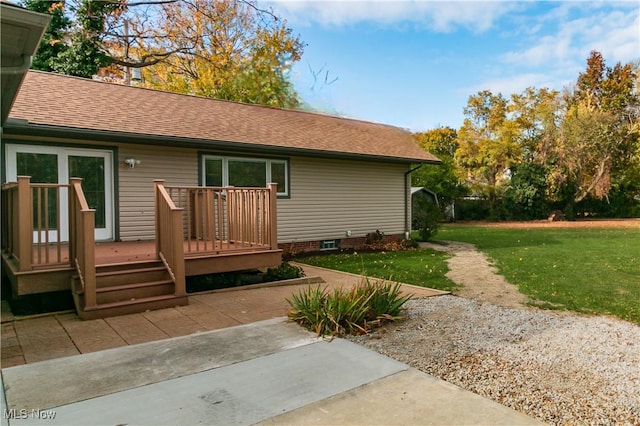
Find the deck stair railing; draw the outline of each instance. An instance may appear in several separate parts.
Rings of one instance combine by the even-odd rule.
[[[84,305],[85,310],[97,307],[96,294],[95,236],[95,209],[90,209],[87,202],[81,186],[82,179],[78,178],[71,178],[69,188],[69,258],[77,271],[79,280],[83,289]]]
[[[186,286],[184,252],[182,229],[182,221],[183,209],[175,205],[164,185],[164,180],[154,180],[154,185],[156,217],[155,223],[156,229],[156,254],[159,259],[163,261],[174,283],[174,292],[177,297],[186,294]]]
[[[182,208],[183,214],[181,220],[183,238],[185,242],[185,250],[187,254],[196,254],[200,252],[264,249],[277,249],[276,184],[270,184],[265,188],[213,187],[167,186],[166,190],[176,206]]]

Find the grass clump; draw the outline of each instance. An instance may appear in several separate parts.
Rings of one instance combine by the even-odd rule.
[[[291,299],[286,299],[290,306],[289,319],[296,322],[320,336],[340,336],[348,334],[360,334],[367,333],[386,322],[402,319],[400,307],[410,299],[411,295],[401,296],[400,285],[387,282],[373,283],[366,278],[357,286],[350,289],[337,288],[330,292],[327,288],[310,286],[296,294],[292,295]]]

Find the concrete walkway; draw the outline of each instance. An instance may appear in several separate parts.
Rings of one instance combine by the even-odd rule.
[[[541,424],[527,416],[410,368],[406,365],[342,339],[321,340],[296,325],[279,318],[221,330],[46,361],[2,370],[9,419],[2,420],[5,425],[179,425],[313,424]]]
[[[93,321],[80,321],[73,312],[28,319],[10,318],[2,323],[1,425],[131,425],[254,424],[540,424],[525,415],[413,369],[406,365],[342,339],[322,340],[283,317],[289,306],[283,299],[308,286],[308,282],[283,286],[257,287],[191,296],[189,306]],[[324,280],[328,287],[357,285],[363,277],[304,265],[310,282]],[[402,291],[420,298],[446,293],[403,284]]]

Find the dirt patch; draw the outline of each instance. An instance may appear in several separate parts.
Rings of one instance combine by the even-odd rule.
[[[528,298],[519,292],[517,287],[507,282],[490,263],[484,254],[476,250],[475,246],[468,243],[448,241],[444,241],[440,243],[421,243],[421,247],[425,247],[446,252],[452,255],[447,261],[449,271],[445,276],[462,287],[454,291],[455,294],[463,297],[507,307],[521,307],[527,303]]]

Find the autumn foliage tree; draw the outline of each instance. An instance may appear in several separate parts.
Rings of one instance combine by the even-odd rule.
[[[284,107],[295,107],[300,103],[287,74],[291,65],[300,59],[305,45],[272,10],[258,8],[256,0],[62,0],[58,3],[30,0],[25,0],[25,7],[68,19],[53,37],[57,52],[40,51],[34,63],[47,62],[48,70],[88,78],[98,74],[107,79],[125,81],[132,69],[143,69],[148,86],[161,89],[224,99]],[[47,3],[59,6],[45,8]]]
[[[288,77],[289,69],[293,62],[300,60],[304,45],[278,18],[269,13],[257,11],[254,5],[241,1],[219,1],[189,0],[164,5],[160,26],[166,30],[165,50],[189,52],[172,55],[165,60],[144,70],[145,77],[148,86],[177,92],[193,94],[215,98],[292,108],[299,106],[299,100]],[[152,45],[140,51],[154,51]]]
[[[522,94],[513,94],[509,99],[486,90],[469,97],[464,122],[451,146],[457,145],[453,157],[457,170],[471,187],[474,193],[488,202],[490,218],[531,219],[544,217],[552,209],[562,208],[569,218],[575,217],[578,211],[609,215],[631,215],[640,213],[640,82],[638,75],[639,63],[617,64],[609,68],[599,52],[590,53],[585,71],[579,74],[575,86],[561,94],[553,90],[528,88]],[[429,132],[425,132],[418,140],[428,140]],[[435,150],[436,145],[422,144],[426,149]]]
[[[612,68],[606,66],[604,59],[599,52],[593,51],[587,61],[587,69],[579,75],[575,89],[565,94],[565,113],[560,135],[555,146],[556,159],[551,181],[557,185],[567,187],[573,195],[572,199],[567,200],[569,208],[588,197],[599,199],[607,198],[618,176],[637,161],[638,128],[640,97],[635,87],[637,76],[632,64],[622,65],[618,63]]]
[[[413,136],[417,143],[425,150],[437,156],[443,162],[437,166],[425,166],[417,170],[412,173],[412,186],[425,187],[437,194],[443,205],[447,205],[463,195],[466,195],[468,190],[459,174],[454,161],[454,155],[458,148],[457,134],[456,130],[449,127],[441,127],[424,132],[416,133]]]
[[[474,190],[488,199],[490,207],[494,209],[497,198],[502,194],[510,167],[519,161],[521,153],[521,147],[517,142],[515,124],[508,117],[508,101],[500,94],[494,94],[486,89],[469,98],[467,106],[464,110],[466,119],[458,133],[458,142],[459,146],[454,156],[456,163],[464,174]]]

